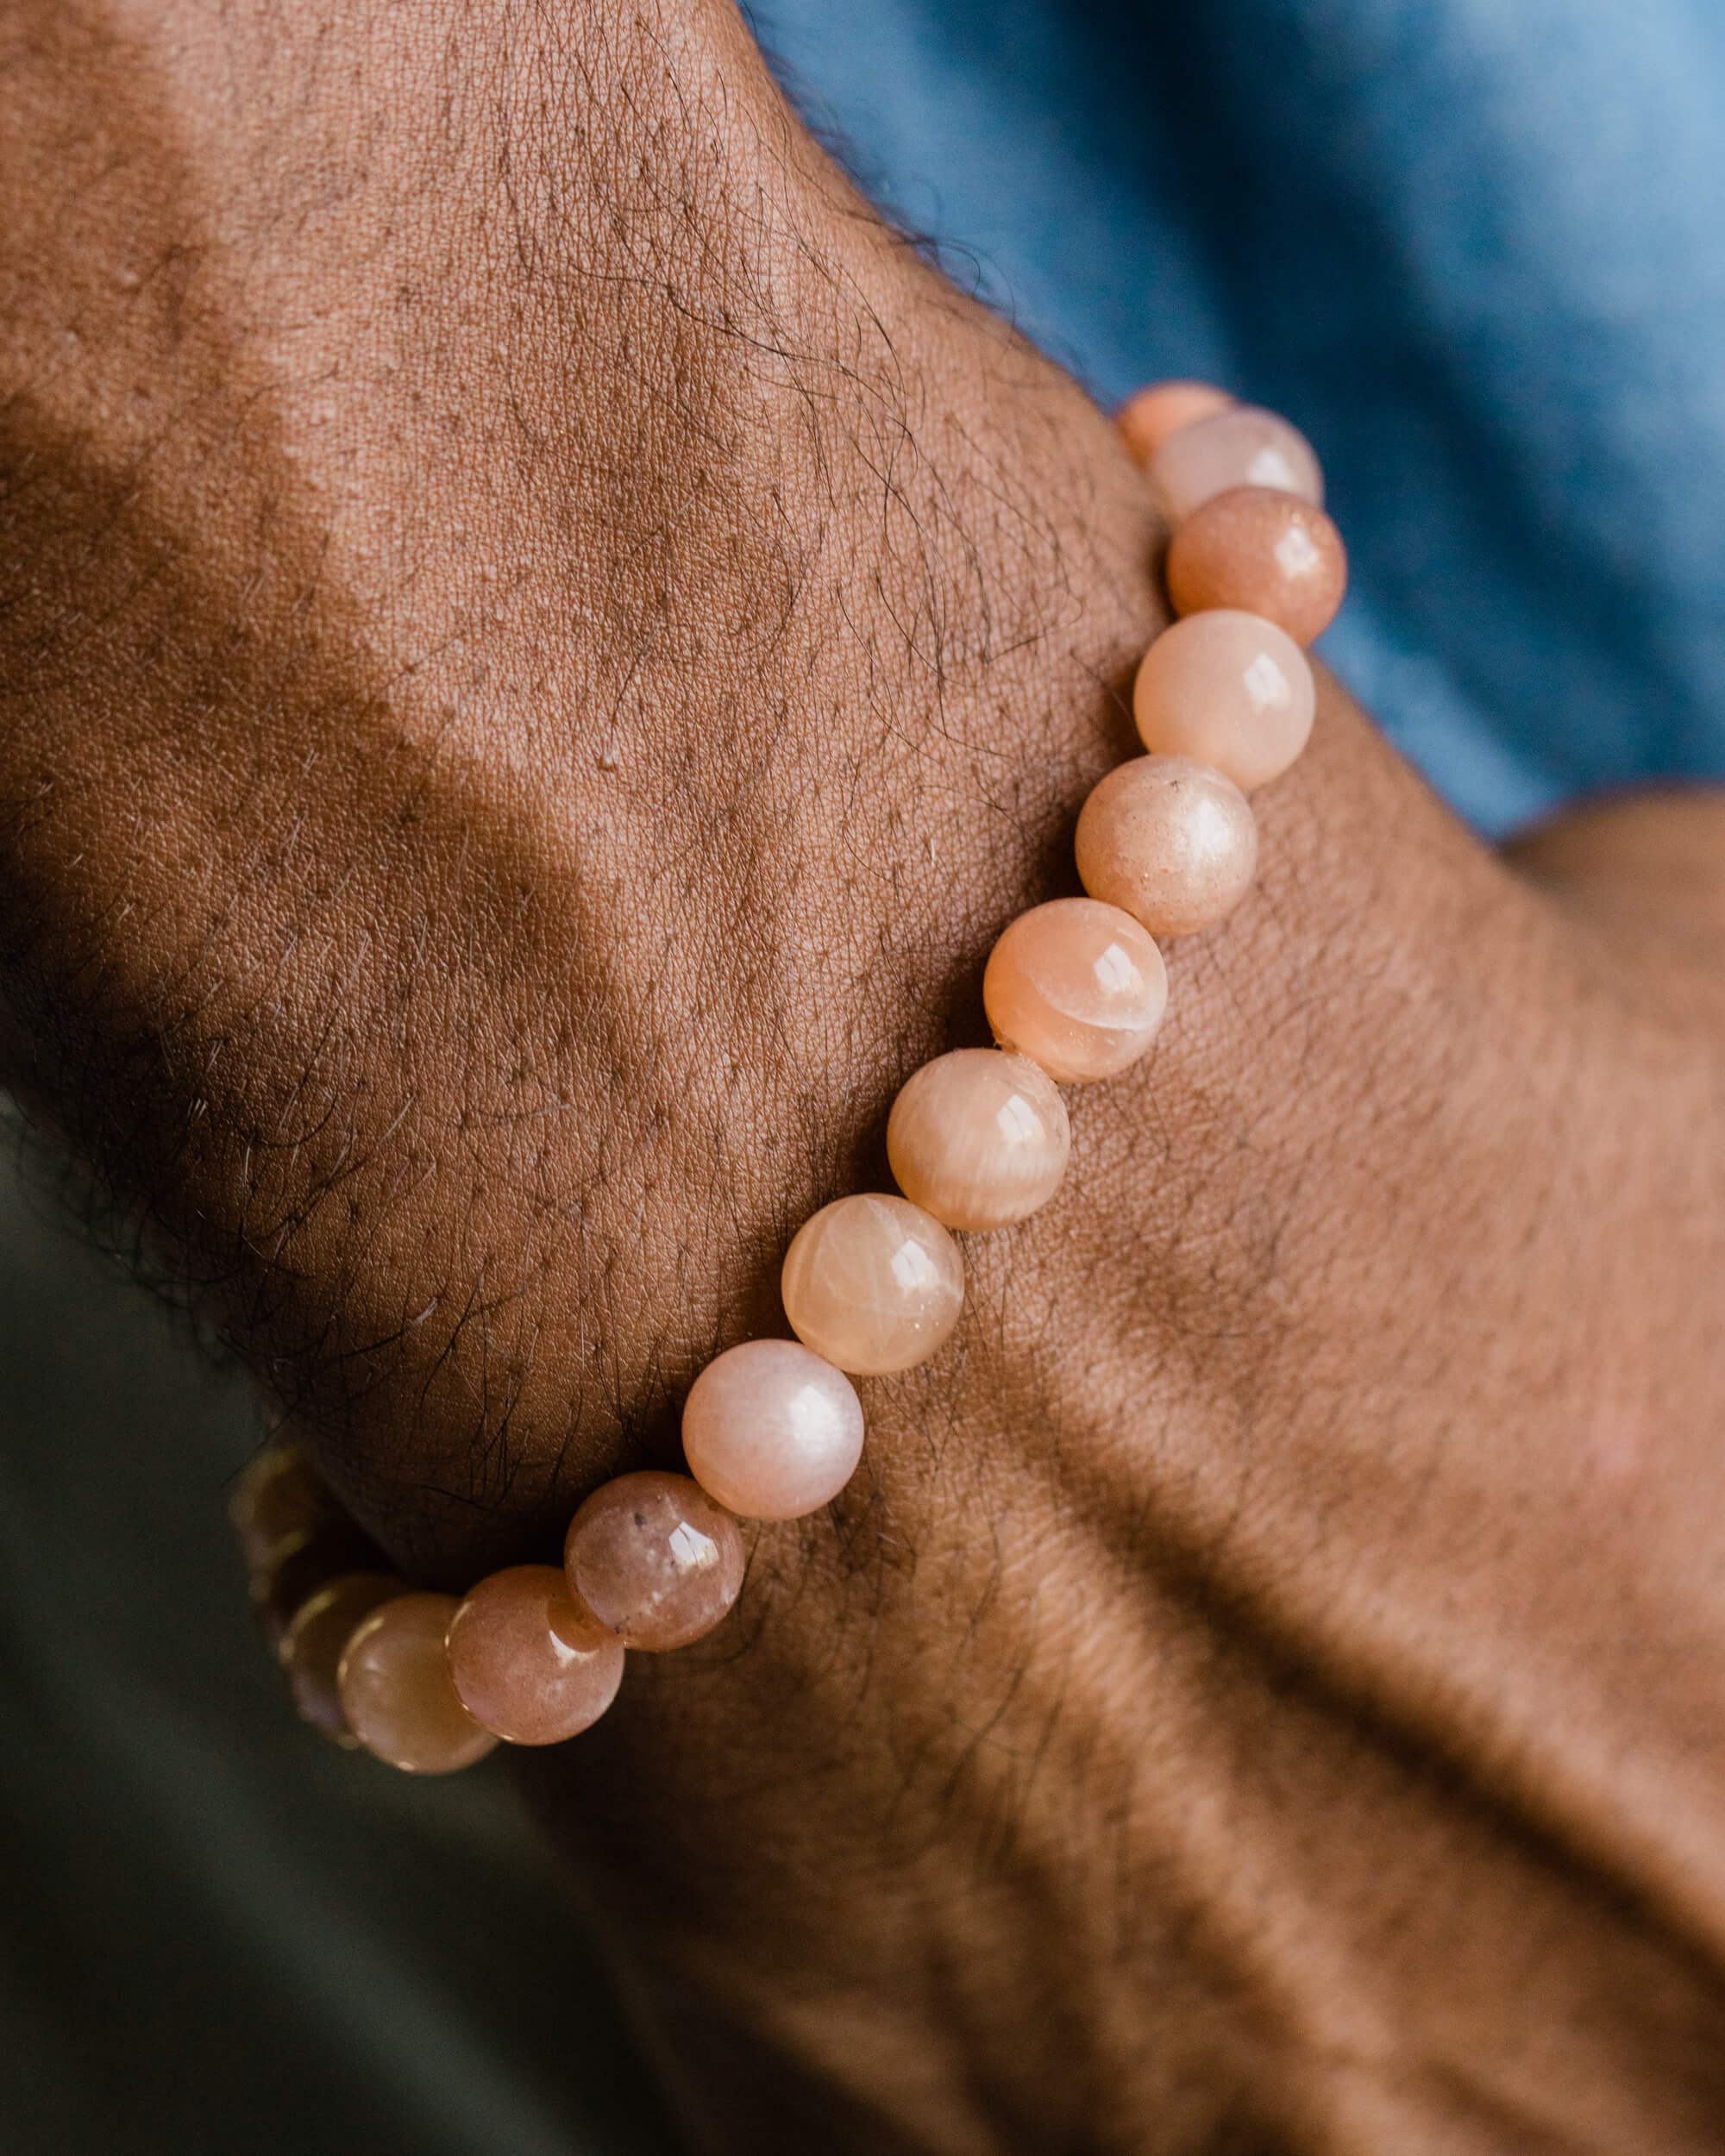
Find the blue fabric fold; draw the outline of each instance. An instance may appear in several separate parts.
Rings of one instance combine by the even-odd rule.
[[[1220,7],[1058,0],[880,0],[865,10],[809,0],[759,0],[753,22],[787,86],[890,215],[936,242],[947,263],[1110,404],[1153,377],[1197,373],[1286,411],[1314,441],[1354,564],[1352,595],[1322,649],[1406,752],[1472,824],[1496,836],[1585,793],[1656,779],[1725,776],[1725,12],[1700,0],[1233,0]]]

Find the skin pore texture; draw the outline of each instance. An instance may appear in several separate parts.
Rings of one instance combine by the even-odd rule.
[[[20,0],[0,42],[0,972],[17,1084],[139,1242],[306,1426],[343,1499],[427,1585],[553,1556],[570,1512],[607,1473],[674,1460],[680,1401],[713,1351],[781,1323],[777,1261],[819,1204],[885,1181],[884,1120],[895,1087],[928,1055],[978,1041],[987,950],[1024,906],[1072,891],[1071,824],[1088,787],[1132,750],[1131,668],[1159,623],[1154,513],[1107,425],[1076,388],[884,229],[790,116],[729,8]],[[1327,678],[1307,758],[1260,796],[1261,882],[1224,928],[1171,946],[1170,1018],[1148,1060],[1072,1100],[1074,1162],[1060,1196],[1026,1225],[968,1242],[965,1317],[931,1366],[862,1384],[869,1438],[860,1476],[826,1513],[756,1531],[739,1609],[697,1647],[631,1662],[617,1708],[575,1745],[520,1761],[536,1808],[579,1871],[702,2147],[1191,2156],[1725,2150],[1725,812],[1704,796],[1596,809],[1499,860],[1469,837]]]

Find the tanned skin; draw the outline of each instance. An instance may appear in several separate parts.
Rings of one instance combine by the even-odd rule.
[[[0,36],[0,965],[18,1086],[313,1441],[346,1501],[418,1576],[459,1588],[493,1564],[549,1554],[579,1499],[617,1470],[674,1457],[680,1397],[716,1349],[781,1323],[775,1267],[793,1227],[826,1199],[882,1182],[885,1108],[922,1058],[979,1037],[981,963],[1017,910],[1071,888],[1070,830],[1088,787],[1134,748],[1122,694],[1160,616],[1145,491],[1085,396],[884,229],[794,122],[726,1],[7,0]],[[524,1762],[539,1811],[580,1870],[703,2148],[872,2156],[1444,2156],[1725,2150],[1725,817],[1703,796],[1594,811],[1502,862],[1472,839],[1328,680],[1308,758],[1261,796],[1262,884],[1225,927],[1172,948],[1170,1018],[1150,1059],[1074,1100],[1073,1167],[1056,1201],[1014,1231],[968,1239],[965,1322],[930,1368],[865,1384],[867,1463],[826,1513],[756,1532],[743,1601],[708,1642],[632,1664],[615,1711],[576,1745]]]

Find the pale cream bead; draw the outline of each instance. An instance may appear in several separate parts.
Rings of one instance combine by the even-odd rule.
[[[1258,407],[1239,405],[1181,427],[1164,441],[1150,461],[1145,473],[1158,509],[1170,524],[1177,525],[1206,501],[1226,490],[1244,485],[1278,489],[1321,506],[1323,479],[1316,456],[1302,434],[1279,416]]]
[[[860,1457],[865,1432],[862,1406],[853,1386],[842,1372],[799,1341],[761,1339],[739,1344],[714,1358],[699,1374],[687,1397],[681,1425],[684,1451],[692,1476],[715,1501],[739,1517],[774,1520],[803,1517],[829,1502],[849,1482]]]
[[[973,1230],[997,1229],[1026,1217],[1051,1198],[1064,1174],[1070,1151],[1070,1130],[1065,1106],[1054,1084],[1042,1070],[1025,1058],[994,1049],[954,1050],[922,1066],[901,1088],[890,1112],[887,1141],[892,1172],[907,1197],[950,1227]]]
[[[1256,873],[1258,840],[1251,807],[1233,782],[1207,765],[1182,757],[1153,755],[1132,760],[1107,774],[1091,793],[1079,816],[1075,846],[1080,878],[1089,893],[1130,913],[1153,934],[1176,937],[1223,920],[1250,888]]]
[[[458,1606],[455,1596],[414,1592],[386,1601],[356,1627],[340,1660],[337,1680],[340,1704],[348,1727],[367,1752],[406,1771],[439,1775],[470,1765],[492,1751],[498,1739],[469,1715],[450,1679],[444,1652],[445,1636]]]
[[[1144,1056],[1156,1037],[1167,1002],[1166,968],[1154,941],[1138,923],[1117,907],[1090,898],[1067,898],[1033,907],[1012,923],[994,946],[983,978],[983,1000],[991,1026],[1002,1046],[1018,1050],[1061,1082],[1089,1082],[1114,1075]]]
[[[806,1222],[788,1247],[781,1276],[785,1312],[800,1340],[840,1369],[859,1376],[900,1372],[927,1360],[943,1345],[958,1323],[963,1299],[963,1267],[958,1247],[944,1227],[920,1207],[895,1194],[869,1193],[846,1196],[827,1205]]]
[[[1245,793],[1266,784],[1287,770],[1302,752],[1311,732],[1315,705],[1314,682],[1306,655],[1285,630],[1265,618],[1234,608],[1194,613],[1156,637],[1139,667],[1133,690],[1134,719],[1149,751],[1191,758],[1220,770]]]

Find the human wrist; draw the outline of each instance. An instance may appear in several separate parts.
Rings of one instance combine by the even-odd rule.
[[[1707,1590],[1709,1354],[1692,1281],[1713,1255],[1718,1121],[1697,1062],[1656,1024],[1627,1029],[1554,921],[1459,831],[1330,690],[1308,763],[1265,802],[1262,888],[1223,937],[1177,954],[1171,1022],[1142,1082],[1088,1098],[1061,1211],[979,1256],[950,1369],[880,1388],[873,1479],[830,1524],[763,1535],[735,1633],[638,1683],[551,1808],[659,1997],[747,2033],[778,2078],[862,2111],[858,2146],[1142,2147],[1148,2118],[1200,2146],[1247,2120],[1262,2140],[1419,2147],[1458,2055],[1493,2115],[1557,2117],[1634,2147],[1706,2077],[1707,1984],[1658,1932],[1709,1946],[1718,1766],[1706,1677],[1719,1642]],[[813,418],[776,348],[679,414],[727,415],[742,461],[694,501],[691,456],[651,457],[620,521],[570,507],[568,445],[595,440],[555,305],[509,322],[511,250],[480,248],[445,285],[417,247],[412,321],[459,321],[458,348],[329,398],[310,363],[287,385],[292,459],[260,467],[326,552],[239,543],[267,492],[245,457],[147,500],[172,544],[126,559],[180,577],[163,637],[80,649],[19,874],[66,910],[36,924],[60,954],[60,1100],[97,1100],[122,1194],[150,1196],[218,1292],[234,1339],[312,1417],[344,1489],[421,1574],[451,1582],[548,1545],[592,1480],[668,1434],[681,1384],[763,1306],[787,1233],[819,1198],[854,1186],[896,1081],[974,1017],[982,956],[1011,914],[1052,890],[1077,803],[1124,749],[1126,672],[1155,624],[1150,511],[1077,393],[874,235],[851,257],[813,207],[800,236],[847,270],[819,303]],[[355,439],[380,454],[375,555],[322,510]],[[121,717],[119,782],[85,756],[85,715]],[[677,393],[676,374],[623,369],[634,417]],[[567,266],[529,218],[530,300]],[[1509,2053],[1536,2015],[1550,2071]],[[1678,1458],[1684,1503],[1660,1506],[1659,1462]]]
[[[73,643],[16,616],[27,720],[8,739],[9,977],[32,1014],[43,1087],[110,1175],[118,1205],[149,1208],[167,1264],[210,1290],[230,1335],[312,1419],[344,1426],[355,1495],[414,1537],[422,1486],[466,1477],[474,1385],[442,1359],[455,1282],[480,1263],[503,1309],[487,1351],[531,1366],[512,1418],[534,1457],[567,1457],[576,1397],[575,1484],[663,1409],[650,1370],[710,1339],[718,1307],[681,1288],[691,1264],[739,1284],[775,1263],[786,1199],[777,1162],[792,1130],[806,1192],[844,1187],[842,1160],[912,1056],[938,1043],[985,923],[1013,911],[1062,833],[1070,797],[1109,757],[1107,684],[1133,656],[1153,603],[1135,558],[1151,526],[1125,473],[1075,483],[1116,486],[1115,508],[1088,528],[1063,513],[1071,424],[1106,437],[1071,388],[981,321],[955,374],[924,314],[932,286],[897,245],[780,166],[766,172],[785,222],[706,230],[706,255],[739,257],[758,308],[797,223],[822,301],[793,294],[816,377],[758,353],[765,324],[699,324],[693,381],[581,356],[593,378],[620,380],[628,426],[675,407],[678,428],[631,476],[596,448],[585,383],[502,496],[433,440],[450,404],[425,405],[427,355],[379,374],[365,339],[336,366],[257,372],[268,322],[240,324],[219,258],[195,286],[189,341],[147,308],[41,391],[61,499],[36,502],[44,592],[62,568],[110,627]],[[155,407],[174,416],[139,498],[94,542],[104,462],[131,452],[106,426],[114,366],[149,367]],[[535,1313],[551,1293],[602,1327],[627,1372],[605,1403]],[[557,351],[497,335],[461,416],[474,431],[524,373],[556,397]],[[737,891],[750,879],[778,939],[715,986],[697,961],[727,939]],[[473,602],[474,511],[532,567],[501,605]],[[530,1163],[499,1129],[599,1089],[586,1129]],[[740,1163],[726,1232],[690,1251],[687,1194],[719,1154]],[[318,322],[317,277],[267,254],[242,295]],[[592,482],[637,485],[635,503],[571,510],[571,463]],[[602,1226],[590,1265],[548,1212],[576,1201]],[[932,746],[938,781],[907,820],[900,779]],[[367,555],[354,527],[353,469],[375,476]],[[274,442],[238,433],[235,402],[278,415]],[[651,533],[681,516],[687,551],[656,561]],[[593,1304],[619,1267],[637,1282],[614,1313]],[[542,1062],[525,1073],[490,1052],[513,1037]],[[884,492],[875,452],[911,444]],[[418,550],[405,586],[376,578]],[[704,484],[692,450],[718,446]]]

